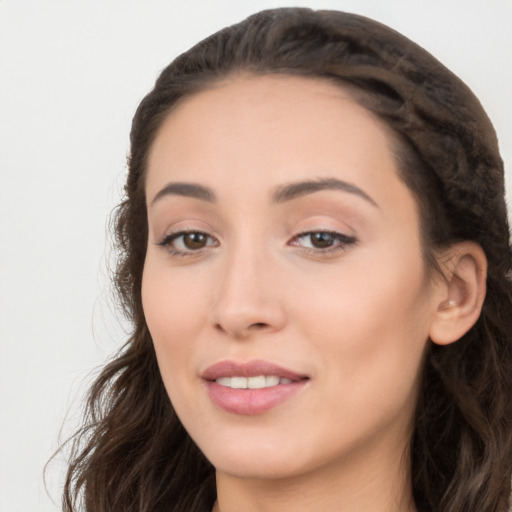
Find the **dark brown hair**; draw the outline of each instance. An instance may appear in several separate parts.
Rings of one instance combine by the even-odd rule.
[[[397,141],[397,159],[403,179],[417,198],[420,209],[426,259],[436,249],[463,240],[473,240],[483,248],[488,260],[487,293],[480,319],[462,339],[448,346],[429,345],[410,447],[414,497],[418,508],[440,512],[505,512],[509,505],[512,456],[512,313],[511,254],[504,191],[503,166],[493,128],[477,99],[462,82],[422,48],[385,26],[358,15],[298,8],[263,11],[200,42],[169,65],[159,77],[153,90],[142,101],[133,120],[126,197],[116,212],[116,238],[120,252],[115,281],[123,310],[133,323],[133,333],[119,354],[104,368],[90,391],[83,428],[75,437],[63,500],[65,512],[77,511],[83,505],[88,512],[193,512],[210,511],[215,497],[214,470],[189,437],[174,412],[163,386],[141,304],[141,283],[147,240],[147,226],[144,181],[148,152],[162,122],[177,102],[236,72],[263,74],[279,73],[330,80],[353,92],[355,98],[384,122]]]

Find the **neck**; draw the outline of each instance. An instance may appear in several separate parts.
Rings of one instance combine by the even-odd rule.
[[[341,467],[325,467],[310,473],[298,476],[278,479],[239,478],[218,471],[216,475],[218,499],[214,512],[273,512],[323,512],[327,510],[337,510],[345,512],[359,512],[363,511],[380,512],[415,512],[410,475],[409,459],[398,454],[392,466],[382,464],[382,460],[366,460],[359,463],[345,464]]]

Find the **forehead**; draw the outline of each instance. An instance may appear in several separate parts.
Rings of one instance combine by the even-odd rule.
[[[148,174],[163,168],[179,174],[196,171],[206,165],[212,178],[217,164],[227,169],[230,165],[238,166],[240,172],[272,165],[275,172],[294,166],[295,172],[309,168],[309,172],[325,172],[321,167],[333,160],[338,164],[348,168],[355,162],[378,156],[381,162],[384,155],[389,160],[394,160],[392,153],[392,139],[382,122],[354,100],[349,90],[326,80],[282,75],[235,75],[215,84],[210,88],[186,98],[175,107],[164,121],[151,148],[148,161]]]
[[[281,74],[270,74],[262,75],[246,73],[234,73],[218,81],[214,81],[205,88],[184,97],[175,104],[162,124],[160,132],[168,125],[183,123],[182,128],[186,126],[186,119],[193,125],[200,119],[202,124],[221,118],[225,121],[231,119],[235,122],[237,113],[245,115],[251,110],[258,109],[261,121],[266,121],[269,129],[274,123],[286,121],[284,114],[309,121],[322,116],[327,121],[326,113],[335,105],[340,109],[351,110],[360,117],[378,125],[384,132],[388,131],[386,125],[370,111],[362,106],[358,98],[364,97],[364,93],[351,84],[315,77],[309,77]],[[307,123],[301,127],[307,130]],[[253,122],[255,112],[251,112]],[[258,125],[252,125],[253,130]]]

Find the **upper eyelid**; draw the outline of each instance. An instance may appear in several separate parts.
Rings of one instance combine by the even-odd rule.
[[[216,237],[209,233],[203,230],[197,229],[181,229],[174,232],[167,233],[161,237],[161,241],[156,243],[159,244],[165,243],[185,235],[193,233],[206,235],[207,237],[218,241]]]
[[[346,232],[338,229],[328,228],[320,228],[318,229],[311,229],[303,230],[294,235],[293,234],[293,238],[309,235],[317,233],[325,233],[334,235],[342,238],[351,239],[357,239],[353,234],[349,234]]]
[[[169,228],[165,230],[161,236],[156,238],[160,240],[168,239],[172,237],[178,237],[178,236],[190,233],[200,233],[216,239],[218,238],[216,235],[212,234],[212,230],[208,228],[199,227],[195,227],[184,225],[186,226],[181,226],[177,228]]]
[[[292,217],[292,223],[288,224],[288,228],[297,230],[303,233],[318,232],[329,232],[350,235],[354,234],[356,230],[354,224],[354,218],[348,216],[342,212],[327,212],[315,211],[302,216]]]
[[[302,230],[295,235],[293,236],[299,236],[311,234],[316,233],[329,233],[335,235],[343,236],[347,237],[351,236],[339,230],[331,228],[318,228],[316,229],[312,229]]]
[[[356,242],[356,236],[346,234],[338,231],[330,230],[310,230],[308,231],[304,231],[293,236],[292,239],[293,240],[306,236],[311,235],[317,233],[321,233],[330,234],[339,239],[344,239],[345,241],[349,241]]]

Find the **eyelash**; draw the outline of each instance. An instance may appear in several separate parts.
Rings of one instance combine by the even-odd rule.
[[[185,230],[174,233],[165,236],[161,242],[157,243],[157,245],[166,248],[171,256],[192,256],[201,252],[201,250],[209,246],[218,246],[218,242],[216,240],[214,244],[209,244],[196,250],[193,249],[183,250],[176,249],[172,244],[181,237],[185,237],[187,235],[200,235],[205,237],[210,240],[215,240],[211,236],[206,233],[201,231],[191,230]]]
[[[310,241],[313,235],[328,235],[335,241],[334,245],[322,248],[314,247],[301,247],[306,253],[317,254],[334,253],[346,250],[349,246],[354,245],[357,241],[355,237],[333,231],[323,230],[318,230],[314,231],[309,231],[301,233],[295,236],[290,243],[295,246],[299,245],[293,242],[306,237],[310,237]]]
[[[294,246],[302,247],[303,251],[309,254],[321,254],[341,252],[347,249],[350,245],[354,245],[357,241],[355,237],[332,231],[324,230],[318,230],[314,231],[309,231],[300,233],[294,236],[288,244]],[[220,244],[216,240],[205,232],[192,230],[186,230],[166,235],[157,245],[165,248],[171,256],[193,256],[199,254],[204,249],[208,247],[216,247]],[[207,238],[207,244],[203,247],[196,249],[181,250],[174,247],[173,243],[181,237],[187,236],[185,235],[196,235],[203,236]],[[310,242],[313,235],[328,235],[334,240],[334,244],[323,248],[313,247],[303,247],[297,241],[306,237],[310,237]],[[208,240],[213,242],[209,244]]]

